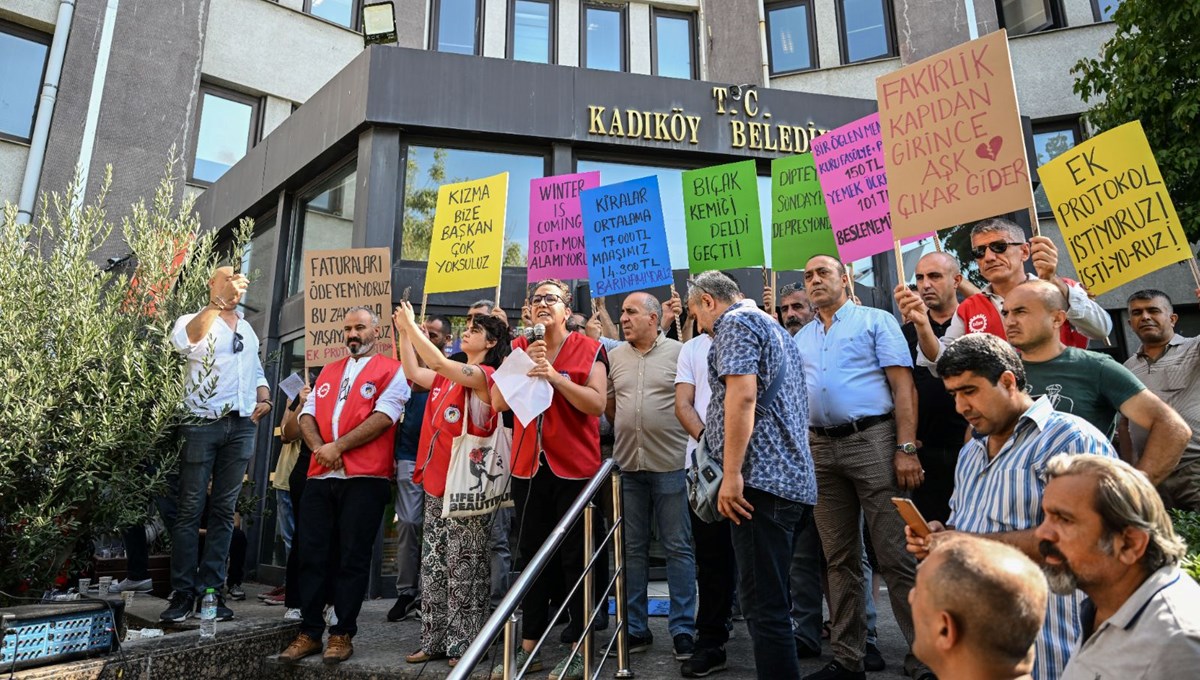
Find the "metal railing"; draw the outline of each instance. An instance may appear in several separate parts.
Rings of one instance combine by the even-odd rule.
[[[630,670],[626,630],[626,612],[625,573],[620,471],[611,459],[605,461],[533,557],[448,676],[450,680],[466,680],[488,653],[495,638],[503,631],[503,678],[523,678],[556,623],[567,610],[568,604],[582,586],[585,593],[593,593],[593,569],[598,559],[606,559],[605,550],[611,542],[614,552],[614,572],[602,596],[593,599],[578,643],[570,653],[582,655],[585,680],[596,680],[615,644],[617,665],[614,677],[622,679],[633,678],[635,674]],[[574,583],[544,632],[537,642],[524,667],[515,669],[515,657],[518,643],[516,610],[563,543],[576,521],[583,521],[584,569],[581,578]],[[613,637],[609,639],[598,665],[593,658],[593,629],[601,607],[607,608],[608,595],[615,590],[616,608]],[[612,481],[613,525],[597,547],[594,531],[595,511],[593,500],[610,476]]]

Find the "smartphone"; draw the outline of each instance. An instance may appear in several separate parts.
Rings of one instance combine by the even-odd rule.
[[[911,499],[905,498],[893,497],[891,500],[904,520],[916,535],[923,538],[927,537],[932,533],[928,524],[920,512]]]

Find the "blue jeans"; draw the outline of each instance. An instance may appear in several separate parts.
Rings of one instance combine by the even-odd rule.
[[[667,576],[670,599],[668,627],[671,636],[682,634],[695,635],[696,567],[692,544],[691,528],[684,470],[667,472],[630,472],[622,474],[623,517],[626,524],[625,533],[628,599],[628,634],[648,638],[647,587],[651,521],[655,521],[659,539],[666,553]]]
[[[172,530],[171,585],[175,592],[197,596],[207,588],[221,589],[226,580],[226,561],[229,553],[235,506],[253,449],[256,427],[248,417],[230,415],[205,424],[184,426],[180,429],[185,441],[179,464],[179,488],[177,517]],[[199,553],[199,522],[205,507],[206,493],[210,497],[203,557]]]
[[[732,539],[739,573],[738,596],[752,637],[757,677],[761,680],[799,680],[800,673],[790,617],[789,572],[792,563],[795,536],[802,531],[812,512],[812,506],[788,500],[770,493],[747,486],[743,495],[753,507],[752,518],[732,526]],[[805,557],[813,562],[819,559],[815,553]]]
[[[276,511],[277,522],[276,527],[277,533],[284,545],[285,550],[284,554],[286,559],[286,555],[290,553],[293,539],[295,525],[290,494],[287,490],[275,489],[276,500],[277,504]]]

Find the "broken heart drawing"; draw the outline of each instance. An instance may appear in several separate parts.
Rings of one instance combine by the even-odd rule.
[[[976,149],[976,154],[981,158],[996,161],[1003,143],[1003,139],[999,136],[995,136],[986,143],[980,143]]]

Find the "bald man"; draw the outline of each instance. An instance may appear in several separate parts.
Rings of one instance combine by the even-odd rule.
[[[270,393],[259,355],[259,342],[253,329],[243,318],[238,306],[248,286],[247,278],[228,266],[216,267],[209,281],[209,303],[197,313],[185,315],[176,320],[170,340],[177,351],[187,359],[186,406],[198,422],[180,428],[185,444],[179,460],[178,514],[172,530],[171,586],[174,591],[167,609],[160,614],[160,621],[180,622],[192,615],[197,600],[211,587],[218,594],[217,619],[233,619],[233,611],[225,607],[223,593],[228,555],[233,529],[234,508],[253,449],[256,424],[271,411]],[[204,554],[199,554],[199,525],[210,480],[211,490]]]
[[[940,543],[918,569],[915,586],[910,592],[915,631],[914,653],[941,678],[970,678],[974,680],[999,680],[1028,679],[1033,665],[1033,646],[1045,616],[1048,590],[1046,580],[1038,566],[1020,551],[1005,544],[965,534]]]
[[[1044,395],[1049,397],[1056,410],[1074,414],[1086,420],[1102,432],[1111,436],[1118,412],[1148,432],[1144,454],[1136,465],[1156,484],[1164,480],[1174,469],[1191,437],[1191,430],[1183,419],[1122,365],[1106,355],[1063,345],[1060,337],[1062,324],[1066,323],[1066,300],[1056,285],[1035,278],[1019,285],[1009,292],[1003,314],[1006,334],[1011,344],[1021,351],[1029,393],[1036,398]]]

